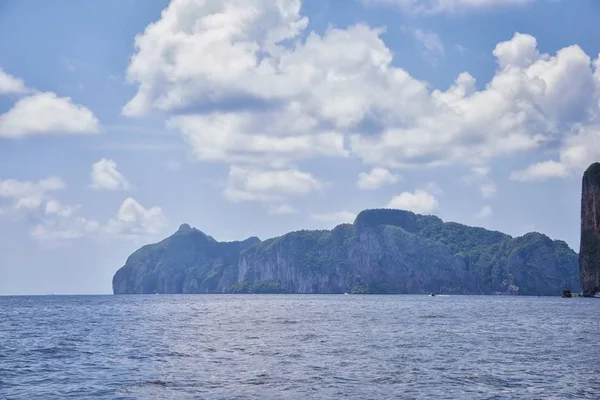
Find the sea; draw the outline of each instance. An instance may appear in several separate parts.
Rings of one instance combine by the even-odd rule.
[[[85,296],[0,297],[0,399],[600,399],[600,299],[546,297],[498,296],[358,295],[109,295]]]

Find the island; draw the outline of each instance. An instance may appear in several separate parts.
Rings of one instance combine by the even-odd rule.
[[[559,295],[566,286],[576,292],[580,289],[579,257],[564,241],[552,239],[536,231],[516,238],[501,232],[441,220],[437,216],[416,214],[405,210],[387,209],[372,209],[360,212],[352,224],[341,224],[330,230],[300,230],[263,241],[255,237],[233,242],[221,242],[185,223],[171,236],[157,243],[146,245],[135,251],[113,277],[113,293],[120,294],[188,293],[295,293],[426,294],[433,293],[456,294]]]

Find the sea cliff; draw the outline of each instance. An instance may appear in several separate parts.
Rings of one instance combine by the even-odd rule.
[[[584,296],[592,296],[599,292],[600,288],[600,163],[593,163],[585,172],[582,179],[581,218],[581,237],[579,257],[581,289]]]

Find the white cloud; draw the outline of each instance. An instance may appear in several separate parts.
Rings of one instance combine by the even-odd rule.
[[[422,164],[435,166],[456,163],[465,163],[469,165],[481,165],[496,157],[534,150],[544,143],[554,139],[574,123],[587,122],[593,110],[598,108],[593,88],[589,57],[576,45],[560,50],[555,57],[545,54],[539,54],[534,45],[535,39],[527,35],[516,34],[510,41],[499,44],[494,51],[500,68],[490,83],[481,91],[475,90],[475,80],[467,73],[461,74],[451,88],[444,92],[434,90],[429,100],[431,104],[430,110],[417,117],[414,123],[397,127],[392,126],[380,136],[368,137],[356,136],[352,138],[352,150],[368,162],[379,163],[387,160],[388,165],[396,166]]]
[[[50,196],[50,192],[58,191],[66,188],[64,183],[59,177],[50,177],[36,182],[30,181],[22,181],[14,179],[0,180],[0,199],[8,199],[10,203],[9,208],[0,207],[0,214],[21,211],[30,212],[33,219],[38,219],[39,223],[31,230],[31,235],[36,239],[46,241],[77,239],[86,236],[109,240],[122,237],[138,237],[155,235],[161,232],[165,225],[165,219],[162,209],[158,207],[145,208],[132,198],[127,198],[120,207],[116,216],[110,219],[105,224],[77,215],[82,205],[65,205]]]
[[[445,48],[443,43],[439,36],[434,32],[420,29],[415,29],[412,33],[415,38],[423,45],[427,52],[431,57],[428,57],[432,63],[435,63],[435,57],[438,56],[444,55],[445,52]]]
[[[527,68],[540,59],[540,54],[537,48],[537,40],[531,35],[516,33],[512,40],[499,43],[494,49],[493,54],[497,59],[500,68],[504,69],[512,67],[523,68]]]
[[[257,201],[274,202],[283,201],[290,197],[304,196],[319,190],[323,187],[323,183],[319,181],[310,174],[293,169],[277,170],[250,169],[236,166],[231,166],[227,184],[224,194],[227,199],[233,202],[252,201]]]
[[[470,12],[509,6],[520,6],[531,3],[537,0],[361,0],[366,4],[379,4],[396,6],[405,11],[417,13],[435,14],[442,13]]]
[[[293,49],[275,45],[280,38],[297,38],[308,22],[299,15],[301,3],[297,0],[283,0],[276,3],[265,0],[253,0],[242,3],[227,1],[192,2],[172,2],[159,21],[149,27],[136,41],[138,51],[134,56],[128,70],[129,81],[140,83],[138,93],[123,110],[126,115],[141,115],[153,108],[168,111],[188,108],[204,110],[199,114],[171,119],[169,127],[181,130],[199,159],[233,162],[271,162],[274,157],[280,166],[288,158],[307,158],[314,155],[341,156],[348,154],[344,147],[344,130],[353,129],[366,118],[372,101],[381,97],[379,87],[374,87],[363,76],[376,78],[391,60],[391,54],[378,37],[379,31],[360,25],[347,30],[332,29],[323,37],[313,34]],[[208,51],[213,55],[214,63],[199,62]],[[187,21],[194,24],[190,30],[176,15],[188,15]],[[225,29],[218,21],[231,21]],[[163,57],[170,52],[174,57]],[[385,101],[393,102],[389,95]]]
[[[439,207],[439,203],[435,197],[429,193],[423,190],[418,189],[413,192],[404,192],[394,197],[386,206],[388,208],[398,209],[410,211],[421,214],[428,214],[436,211]]]
[[[492,182],[488,182],[483,184],[480,186],[480,192],[483,198],[490,199],[488,198],[493,198],[497,193],[497,186]]]
[[[16,78],[5,72],[0,67],[0,94],[5,93],[24,93],[28,91],[23,80]]]
[[[470,175],[464,177],[464,180],[468,183],[479,181],[486,179],[489,175],[491,171],[489,167],[485,166],[475,166],[470,168]]]
[[[565,137],[562,143],[562,147],[559,154],[560,162],[565,168],[571,172],[581,172],[594,162],[597,162],[600,158],[600,122],[599,124],[580,128],[574,131],[572,135]]]
[[[348,211],[340,211],[336,212],[321,214],[310,214],[311,218],[318,221],[336,224],[348,223],[352,223],[356,217],[356,213]]]
[[[136,36],[135,43],[136,51],[127,70],[127,81],[140,84],[138,92],[122,111],[127,115],[140,115],[152,107],[167,110],[183,106],[198,96],[219,98],[228,95],[221,90],[228,86],[240,85],[250,72],[257,68],[259,50],[277,54],[282,49],[276,44],[281,40],[294,38],[308,25],[308,19],[299,16],[301,0],[284,0],[275,2],[271,0],[225,1],[217,0],[197,1],[173,1],[163,12],[159,21],[147,26],[143,34]],[[263,67],[269,75],[272,67],[267,59]],[[207,54],[211,54],[211,62],[201,62]]]
[[[57,177],[50,177],[39,181],[39,183],[38,183],[40,187],[47,191],[52,191],[61,190],[65,188],[66,186],[62,180],[63,179],[61,179]]]
[[[281,215],[294,214],[298,213],[298,210],[291,206],[292,205],[284,204],[281,204],[277,205],[270,205],[268,209],[268,214],[273,215]]]
[[[88,221],[80,217],[73,220],[68,220],[66,224],[64,220],[48,220],[35,226],[31,231],[31,236],[35,239],[42,242],[53,242],[73,240],[82,238],[87,233],[97,232],[98,228],[98,224],[94,221]]]
[[[121,239],[141,238],[160,234],[165,227],[166,221],[163,211],[160,207],[154,207],[147,209],[132,198],[127,198],[120,207],[115,217],[109,219],[106,223],[102,224],[92,219],[74,215],[79,207],[67,207],[49,202],[46,207],[47,217],[32,229],[31,234],[34,239],[47,242],[53,242],[80,239],[86,237],[109,241]]]
[[[309,119],[303,120],[301,116],[292,116],[297,112],[291,109],[280,113],[267,114],[260,112],[220,113],[174,117],[168,121],[167,128],[180,130],[193,151],[197,159],[203,161],[220,161],[234,163],[267,163],[277,167],[283,166],[293,159],[307,158],[316,155],[343,157],[349,154],[344,148],[344,136],[333,131],[314,134],[304,133],[313,123]]]
[[[492,214],[493,213],[491,207],[487,205],[484,205],[481,210],[477,212],[476,217],[476,218],[483,219],[490,217]]]
[[[60,190],[65,188],[64,182],[60,178],[54,177],[50,177],[36,182],[22,181],[14,179],[0,180],[0,198],[7,198],[12,202],[11,206],[13,210],[37,210],[42,204],[47,197],[48,192]]]
[[[96,190],[126,190],[130,188],[130,184],[126,178],[118,171],[116,162],[110,159],[103,159],[93,164],[91,174],[90,172],[91,182],[90,187]]]
[[[57,200],[52,199],[47,201],[45,207],[45,215],[57,215],[63,217],[68,217],[72,215],[77,212],[80,206],[68,206],[63,205]]]
[[[576,126],[588,126],[599,113],[600,78],[595,77],[590,57],[576,45],[563,48],[554,55],[540,53],[535,37],[519,33],[492,49],[499,67],[490,82],[478,89],[474,78],[467,72],[461,73],[447,90],[431,90],[428,83],[416,79],[392,64],[393,54],[380,37],[385,29],[359,24],[344,29],[330,28],[322,35],[313,32],[303,35],[307,22],[300,14],[301,0],[198,1],[172,1],[160,18],[136,38],[136,51],[127,70],[128,81],[137,85],[137,93],[122,111],[128,115],[142,115],[154,109],[172,113],[185,111],[185,116],[170,116],[168,127],[181,131],[199,160],[235,163],[262,163],[279,168],[297,159],[354,155],[369,165],[392,168],[464,164],[470,167],[488,165],[492,159],[536,150],[543,144],[560,140]],[[522,0],[504,1],[465,0],[424,2],[406,0],[405,6],[441,11],[484,8],[496,5],[526,3]],[[204,54],[212,54],[212,62],[205,62]],[[287,38],[285,46],[278,42]]]
[[[562,142],[559,154],[559,161],[549,160],[536,163],[529,166],[523,170],[512,172],[509,179],[523,182],[538,181],[542,181],[553,178],[565,178],[573,176],[578,176],[591,164],[600,159],[600,124],[576,128],[572,133],[564,138]]]
[[[163,211],[160,207],[154,207],[146,209],[133,198],[127,198],[121,205],[115,218],[110,219],[103,229],[106,233],[113,235],[126,236],[155,235],[161,232],[165,225],[165,219]]]
[[[545,180],[549,178],[561,178],[567,176],[567,171],[564,165],[558,162],[552,161],[546,161],[530,165],[530,166],[523,170],[512,172],[509,179],[513,180],[526,182],[531,181],[538,181]]]
[[[89,134],[98,132],[98,120],[88,108],[73,103],[69,97],[59,97],[53,93],[47,92],[36,94],[22,98],[6,113],[0,116],[0,137],[17,138],[30,135],[53,134]]]
[[[363,172],[359,174],[357,182],[357,186],[361,189],[366,190],[372,190],[377,189],[383,186],[393,184],[398,182],[398,176],[391,173],[388,169],[380,167],[375,167],[368,173]]]

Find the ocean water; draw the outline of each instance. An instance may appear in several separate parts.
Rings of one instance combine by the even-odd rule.
[[[600,399],[600,300],[577,298],[475,296],[244,295],[151,295],[147,296],[78,296],[0,297],[0,399],[550,399]]]

